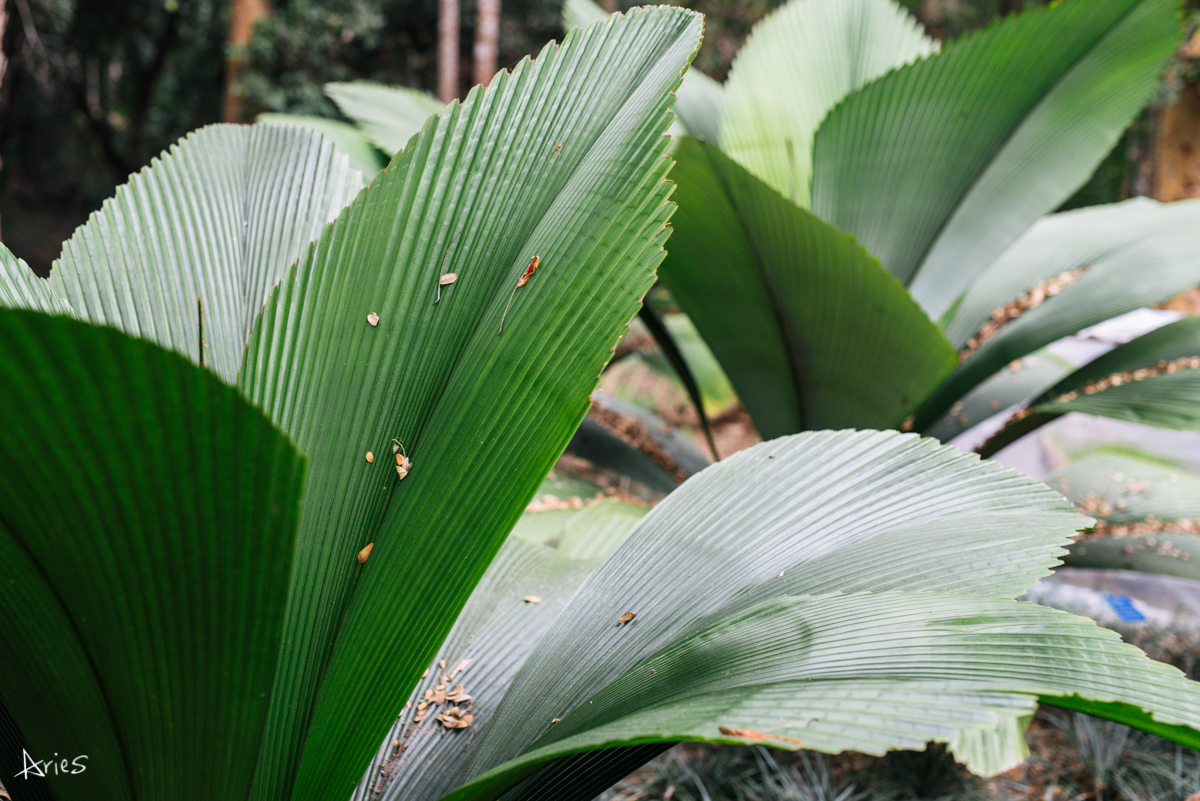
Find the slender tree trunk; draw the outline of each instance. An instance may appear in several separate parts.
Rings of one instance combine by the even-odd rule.
[[[497,70],[497,61],[500,14],[500,0],[478,0],[478,15],[473,53],[474,67],[474,83],[486,87]]]
[[[1200,197],[1200,96],[1195,85],[1185,85],[1177,102],[1163,109],[1159,114],[1155,143],[1153,194],[1156,199],[1166,202],[1187,198]]]
[[[438,49],[438,70],[439,74],[438,95],[442,102],[448,104],[458,96],[458,78],[459,68],[458,61],[459,5],[458,0],[439,0]]]
[[[255,23],[263,17],[270,15],[271,9],[270,0],[230,0],[231,22],[227,50],[224,102],[222,116],[222,121],[237,123],[247,122],[247,109],[244,97],[237,93],[236,86],[237,79],[248,62],[246,51],[252,37]]]
[[[1153,195],[1155,199],[1166,202],[1200,197],[1200,87],[1191,84],[1184,86],[1179,98],[1175,103],[1162,109],[1158,114],[1154,148]],[[1200,286],[1165,302],[1162,307],[1190,314],[1200,314]],[[1183,46],[1180,54],[1189,59],[1200,59],[1200,30],[1197,30],[1190,41]]]

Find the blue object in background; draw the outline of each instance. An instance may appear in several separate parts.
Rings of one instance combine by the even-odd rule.
[[[1117,594],[1105,594],[1104,597],[1111,607],[1123,621],[1131,622],[1145,620],[1144,615],[1137,610],[1129,596]]]

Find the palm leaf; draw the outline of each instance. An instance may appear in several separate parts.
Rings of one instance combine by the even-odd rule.
[[[7,355],[0,365],[0,423],[9,434],[0,443],[0,559],[10,570],[1,585],[0,692],[37,759],[84,754],[90,760],[82,773],[46,777],[58,798],[244,798],[251,784],[277,658],[306,462],[281,432],[230,387],[171,352],[112,329],[26,311],[2,310],[0,334]]]
[[[362,81],[346,83],[329,83],[323,88],[345,116],[356,122],[365,135],[378,147],[389,155],[393,155],[405,147],[411,137],[420,131],[428,117],[443,112],[443,104],[427,92],[403,87],[393,87]]]
[[[349,793],[497,549],[578,425],[596,378],[650,285],[668,232],[665,138],[672,92],[698,44],[700,18],[688,11],[659,9],[636,12],[576,33],[435,117],[283,277],[252,332],[238,384],[313,457],[281,662],[254,796],[304,799]],[[391,466],[393,438],[400,438],[414,466],[402,483]],[[518,294],[515,284],[536,255],[542,266]],[[436,302],[439,275],[457,274]],[[354,558],[368,542],[374,545],[365,567]]]
[[[1074,411],[1167,428],[1200,430],[1200,318],[1187,318],[1151,331],[1117,347],[1068,375],[1030,402],[1029,406],[988,441],[981,452],[993,453],[1033,429],[1063,414]]]
[[[255,120],[260,124],[300,127],[317,133],[334,143],[335,147],[349,157],[351,166],[367,176],[372,176],[385,166],[387,162],[378,148],[368,140],[364,134],[352,125],[336,120],[315,116],[272,113],[261,113]]]
[[[613,680],[686,632],[780,596],[878,590],[969,592],[1012,598],[1047,572],[1078,518],[1056,494],[996,464],[982,463],[926,440],[878,432],[822,432],[769,442],[729,458],[699,474],[657,506],[602,565],[543,638],[512,686],[489,729],[484,732],[472,763],[475,775],[519,753],[543,731],[550,717],[563,717]],[[952,531],[958,537],[951,570],[943,543]],[[618,626],[617,618],[626,611],[637,612],[636,625]],[[1005,560],[996,560],[997,538],[1006,541]]]
[[[906,292],[855,240],[788,201],[710,144],[686,137],[676,149],[679,211],[672,222],[678,235],[660,273],[716,355],[763,436],[768,438],[804,429],[896,426],[952,370],[956,360],[951,347]]]
[[[758,23],[732,64],[720,123],[720,145],[728,155],[781,194],[807,209],[810,205],[814,135],[823,119],[844,97],[891,70],[937,51],[937,44],[925,35],[916,21],[890,0],[808,0],[788,3]]]
[[[254,318],[262,308],[269,287],[278,281],[285,268],[362,187],[362,177],[329,142],[308,131],[288,127],[217,125],[195,132],[135,176],[67,241],[48,281],[52,291],[65,300],[81,319],[111,325],[201,361],[198,299],[203,298],[204,362],[226,382],[233,383]]]
[[[853,94],[830,114],[817,133],[814,149],[813,210],[832,224],[851,233],[907,286],[930,315],[938,319],[974,278],[1036,220],[1062,203],[1088,178],[1145,102],[1180,35],[1174,0],[1093,0],[1031,11],[1004,20],[946,46],[941,53],[895,71]]]
[[[1039,225],[1030,232],[1028,247],[1018,243],[988,276],[999,275],[1016,261],[1038,265],[1045,275],[1060,275],[1059,268],[1082,271],[1065,288],[1012,320],[974,351],[917,412],[914,427],[922,431],[936,416],[1005,365],[1063,337],[1132,310],[1155,305],[1200,281],[1200,269],[1194,256],[1200,245],[1200,202],[1185,202],[1157,208],[1130,206],[1123,220],[1113,220],[1114,214],[1074,212],[1079,217]],[[1057,248],[1043,248],[1039,228],[1049,233],[1058,232],[1065,237]],[[1113,237],[1100,231],[1104,228],[1130,235]],[[1091,234],[1092,244],[1084,241]]]

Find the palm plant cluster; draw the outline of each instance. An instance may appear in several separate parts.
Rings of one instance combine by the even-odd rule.
[[[701,41],[699,14],[658,6],[595,20],[446,108],[386,87],[332,86],[328,92],[356,124],[213,126],[193,133],[135,176],[68,241],[47,280],[0,247],[0,565],[0,768],[14,799],[590,799],[679,741],[749,745],[765,780],[784,787],[777,750],[802,751],[799,771],[838,798],[854,796],[813,753],[945,752],[978,775],[996,775],[1026,758],[1025,732],[1038,705],[1091,715],[1195,749],[1200,743],[1200,685],[1084,618],[1015,600],[1054,568],[1091,520],[1051,487],[937,441],[978,419],[976,405],[1017,404],[991,442],[1005,442],[1068,410],[1195,428],[1197,327],[1185,320],[1124,344],[1087,366],[996,373],[1062,335],[1197,283],[1195,205],[1138,203],[1049,215],[1087,176],[1143,102],[1180,34],[1168,0],[1082,0],[1008,20],[939,50],[888,0],[795,0],[759,27],[722,87],[687,69]],[[585,417],[594,388],[659,271],[695,326],[647,320],[683,367],[701,335],[767,441],[695,473],[654,507],[552,469]],[[986,329],[992,310],[1017,302],[1012,318]],[[83,771],[61,768],[62,755],[85,756]]]

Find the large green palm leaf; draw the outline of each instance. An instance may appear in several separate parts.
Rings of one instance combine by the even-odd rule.
[[[204,362],[224,380],[233,383],[254,318],[283,270],[362,187],[363,178],[327,140],[297,128],[224,125],[205,128],[188,136],[122,187],[65,245],[61,259],[55,263],[47,283],[82,319],[112,325],[175,350],[197,362],[201,361],[199,300],[203,298]]]
[[[932,317],[939,318],[965,288],[994,259],[1038,218],[1054,209],[1082,185],[1143,104],[1180,34],[1173,0],[1091,0],[1027,12],[955,41],[936,55],[893,72],[850,96],[820,125],[814,148],[813,210],[827,221],[853,234],[914,292],[915,296]]]
[[[935,52],[938,46],[903,9],[888,0],[808,0],[788,3],[758,24],[731,66],[720,124],[720,146],[727,154],[786,197],[804,208],[810,207],[814,137],[825,116],[849,94],[895,68]]]
[[[495,797],[520,780],[519,797],[584,797],[584,790],[616,779],[631,759],[678,739],[708,739],[835,751],[922,747],[927,740],[954,740],[962,731],[993,730],[1005,720],[1029,714],[1036,699],[1067,705],[1086,703],[1103,714],[1152,728],[1187,743],[1197,742],[1198,709],[1196,686],[1084,620],[1010,601],[1054,565],[1077,518],[1059,496],[1013,472],[915,437],[875,432],[820,432],[772,441],[736,455],[696,476],[651,512],[579,590],[530,655],[477,741],[456,799]],[[638,614],[624,625],[617,618],[629,610]]]
[[[0,362],[0,454],[0,558],[7,578],[0,583],[0,692],[37,760],[86,757],[70,774],[53,771],[47,779],[58,798],[181,798],[246,797],[253,776],[274,674],[307,461],[265,417],[214,375],[151,343],[67,318],[0,309],[0,336],[6,355]],[[4,782],[21,799],[24,780],[6,771]],[[4,743],[6,764],[20,755]]]
[[[660,272],[717,356],[762,435],[768,438],[803,429],[851,427],[896,427],[955,367],[955,352],[898,281],[850,237],[786,199],[711,144],[686,136],[676,150],[679,211],[672,221],[678,235]]]
[[[649,286],[667,234],[666,129],[673,90],[697,44],[699,17],[682,11],[654,10],[608,21],[572,35],[426,123],[425,128],[283,278],[252,334],[238,384],[312,455],[314,467],[299,538],[299,554],[270,726],[259,774],[259,797],[272,797],[296,778],[296,799],[348,793],[496,550],[586,411],[588,392]],[[392,468],[392,438],[399,438],[415,466],[402,482]],[[541,264],[525,288],[512,292],[535,255]],[[374,549],[365,568],[353,556],[370,541]],[[437,300],[440,274],[458,275]]]

